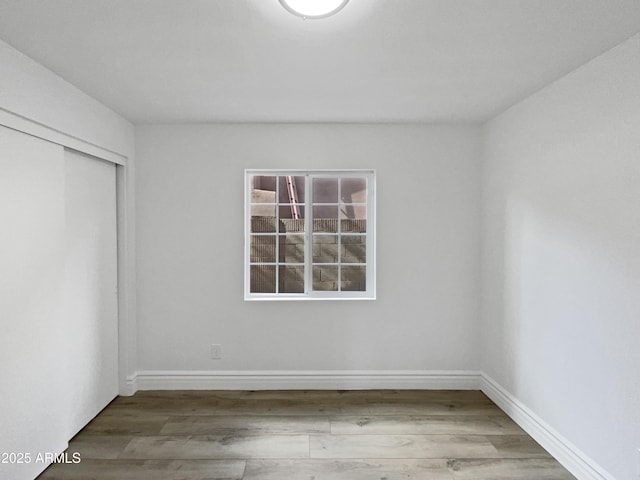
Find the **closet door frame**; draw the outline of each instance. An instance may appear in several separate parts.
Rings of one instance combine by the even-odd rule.
[[[118,295],[118,378],[120,395],[133,395],[137,389],[136,373],[137,343],[137,334],[135,310],[135,242],[134,232],[135,224],[135,215],[133,198],[134,186],[134,174],[132,162],[128,155],[108,149],[14,113],[0,107],[0,125],[98,158],[116,164],[116,192]]]

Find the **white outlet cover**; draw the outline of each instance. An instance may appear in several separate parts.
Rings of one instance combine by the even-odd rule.
[[[211,358],[214,359],[221,359],[222,354],[221,345],[217,344],[212,344],[211,347]]]

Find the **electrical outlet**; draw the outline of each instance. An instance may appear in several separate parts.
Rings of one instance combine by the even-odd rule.
[[[212,344],[211,347],[211,358],[214,359],[221,359],[222,357],[222,352],[221,345],[219,344]]]

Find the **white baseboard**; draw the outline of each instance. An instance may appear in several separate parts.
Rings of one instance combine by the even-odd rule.
[[[173,371],[147,370],[127,378],[126,393],[130,395],[139,390],[288,390],[349,389],[353,390],[376,389],[481,390],[521,427],[539,443],[579,480],[615,480],[615,478],[539,417],[526,406],[486,374],[476,371],[385,370],[381,371]]]
[[[488,375],[481,373],[481,390],[522,428],[555,458],[579,480],[615,480],[614,476],[610,474],[544,421]]]
[[[137,390],[138,392],[137,374],[127,376],[123,386],[122,384],[119,395],[123,396],[130,396],[134,395]]]
[[[393,371],[388,371],[140,371],[130,384],[140,390],[268,390],[329,389],[437,389],[476,390],[480,388],[480,371]]]

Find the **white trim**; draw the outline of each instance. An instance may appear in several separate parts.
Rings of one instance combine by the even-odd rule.
[[[119,165],[124,165],[128,162],[126,156],[104,148],[50,127],[46,125],[0,107],[0,125],[7,127],[44,140],[88,154]]]
[[[119,395],[124,396],[132,396],[138,391],[138,387],[137,374],[133,374],[135,375],[126,376],[124,383],[124,385],[121,385]]]
[[[132,162],[125,166],[119,165],[116,169],[117,203],[118,263],[118,366],[119,394],[124,395],[133,395],[137,389],[135,382],[135,375],[137,359],[136,294],[135,244],[134,171]]]
[[[135,322],[135,249],[133,233],[135,218],[135,213],[133,205],[134,187],[132,162],[128,161],[128,156],[104,148],[13,112],[0,106],[0,125],[46,141],[90,155],[115,164],[116,169],[118,278],[118,364],[119,394],[124,395],[133,395],[137,389],[135,382],[135,374],[128,376],[128,372],[135,372],[137,342]]]
[[[354,390],[369,389],[415,389],[436,390],[441,389],[478,390],[480,383],[480,371],[431,371],[415,370],[349,371],[164,371],[139,371],[136,378],[131,380],[131,385],[137,385],[138,390],[277,390],[300,389],[350,389]]]
[[[244,301],[335,300],[376,300],[376,169],[291,169],[244,169],[244,199],[244,297]],[[279,266],[284,265],[279,259],[279,243],[276,239],[275,249],[276,257],[274,262],[251,262],[251,237],[264,235],[273,236],[278,239],[282,232],[251,232],[251,193],[252,189],[251,180],[252,176],[273,176],[278,177],[284,175],[305,176],[305,202],[299,204],[305,206],[305,232],[289,232],[289,235],[303,235],[305,240],[304,283],[304,292],[296,293],[251,293],[251,267],[257,265],[275,265],[276,291],[279,284]],[[341,204],[341,182],[338,183],[338,202],[322,203],[313,203],[313,178],[354,178],[367,177],[366,202],[352,202],[345,205],[366,205],[367,233],[354,232],[354,235],[365,237],[367,262],[343,264],[341,260],[341,249],[338,249],[338,262],[334,264],[338,267],[338,286],[341,282],[341,266],[363,266],[366,270],[366,291],[343,291],[339,285],[338,291],[320,291],[312,289],[314,264],[312,255],[313,237],[317,233],[312,231],[313,208],[317,205],[335,205],[337,210]],[[279,207],[291,203],[280,203],[280,182],[276,180],[274,203],[259,203],[254,205],[273,205],[275,209],[276,221],[278,221],[280,213]],[[341,222],[338,221],[337,233],[321,232],[321,236],[334,236],[338,239],[342,237]],[[353,232],[346,232],[343,236],[350,236]]]
[[[508,415],[579,480],[615,480],[614,476],[609,473],[543,420],[513,395],[486,374],[482,372],[480,382],[481,390]]]

